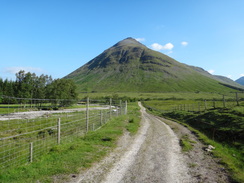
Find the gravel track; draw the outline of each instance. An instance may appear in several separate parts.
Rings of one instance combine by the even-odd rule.
[[[186,162],[185,162],[180,148],[178,139],[174,133],[169,126],[165,124],[160,120],[142,110],[142,117],[146,122],[150,124],[150,128],[148,130],[146,135],[146,139],[143,144],[133,164],[127,171],[124,175],[123,179],[117,182],[133,182],[137,183],[146,182],[151,182],[180,183],[185,183],[190,182],[190,177],[188,174]]]
[[[218,159],[214,159],[210,154],[206,153],[203,149],[204,145],[198,141],[194,134],[193,134],[186,128],[179,124],[172,121],[157,117],[147,113],[140,103],[142,118],[141,127],[136,136],[130,136],[128,132],[125,132],[124,136],[119,140],[118,146],[112,153],[99,163],[95,164],[92,168],[82,172],[78,175],[69,175],[73,177],[70,183],[96,183],[100,182],[105,183],[198,183],[202,182],[207,183],[218,183],[231,182],[225,170],[218,163]],[[195,141],[193,149],[189,152],[182,153],[179,143],[179,138],[187,134],[192,141]]]
[[[182,183],[186,182],[190,182],[190,176],[188,175],[187,166],[181,153],[178,139],[170,127],[166,125],[160,120],[146,112],[144,106],[143,108],[140,103],[142,118],[140,130],[135,137],[132,137],[127,133],[121,138],[117,149],[102,161],[87,171],[82,173],[72,180],[71,183],[99,182],[106,183],[127,183],[157,182],[174,183],[178,182]]]

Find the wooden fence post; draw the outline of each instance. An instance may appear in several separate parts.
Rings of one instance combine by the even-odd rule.
[[[30,159],[29,160],[31,164],[33,161],[33,142],[31,142],[30,145]]]
[[[119,107],[120,111],[120,115],[122,115],[122,101],[120,99],[120,106]]]
[[[89,97],[87,97],[86,110],[86,133],[88,133],[89,129]]]
[[[100,110],[100,126],[102,126],[102,122],[103,116],[102,110]]]
[[[225,95],[223,95],[223,107],[226,108]]]
[[[238,92],[236,92],[236,101],[238,107],[239,105]]]
[[[61,120],[62,119],[58,118],[57,127],[57,143],[60,144],[61,130]]]
[[[110,98],[109,111],[109,118],[111,118],[112,108],[112,98]]]

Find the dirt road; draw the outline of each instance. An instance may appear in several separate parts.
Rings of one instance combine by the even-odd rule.
[[[204,152],[203,146],[189,130],[178,124],[168,120],[156,117],[147,113],[140,103],[142,118],[141,127],[136,137],[131,137],[129,134],[125,134],[119,143],[119,147],[109,156],[89,170],[75,178],[70,182],[91,182],[114,183],[153,183],[157,182],[164,183],[191,183],[204,182],[208,183],[219,182],[229,182],[226,172],[219,166],[213,158]],[[186,153],[182,153],[179,143],[179,137],[188,133],[190,139],[195,141],[193,151]],[[171,128],[176,129],[176,134]],[[163,121],[167,122],[167,126]]]
[[[144,137],[139,150],[133,157],[127,157],[127,153],[125,154],[125,158],[110,171],[106,178],[104,182],[114,183],[117,182],[165,182],[169,183],[174,182],[181,182],[181,183],[190,181],[189,177],[186,164],[182,155],[179,145],[178,140],[176,136],[170,128],[161,121],[153,116],[148,114],[142,106],[142,120],[146,123],[147,129],[146,133],[141,135]],[[131,166],[124,165],[124,159],[126,160],[128,158],[131,162]],[[122,172],[118,171],[120,167],[124,167],[125,166],[128,168]],[[135,146],[139,144],[135,142],[131,148],[139,149]]]

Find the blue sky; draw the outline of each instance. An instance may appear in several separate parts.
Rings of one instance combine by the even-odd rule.
[[[244,75],[244,0],[144,0],[42,0],[0,0],[0,77],[4,79],[15,79],[15,75],[20,69],[38,74],[45,74],[50,75],[54,78],[61,78],[65,76],[86,63],[119,41],[128,37],[132,37],[138,39],[142,43],[150,48],[166,54],[180,62],[200,67],[214,74],[226,76],[235,80]]]

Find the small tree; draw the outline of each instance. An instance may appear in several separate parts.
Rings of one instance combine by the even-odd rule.
[[[53,101],[53,104],[57,105],[58,100],[61,106],[68,106],[76,102],[78,98],[78,94],[76,91],[76,86],[73,80],[67,79],[55,79],[51,84],[47,85],[46,92],[47,90],[46,97],[46,98],[55,99],[57,100]]]

